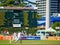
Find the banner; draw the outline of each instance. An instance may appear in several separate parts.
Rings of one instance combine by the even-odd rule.
[[[22,36],[21,39],[24,40],[40,40],[40,36]]]

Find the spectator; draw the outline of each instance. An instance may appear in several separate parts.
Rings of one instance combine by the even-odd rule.
[[[32,34],[27,35],[30,36],[32,36]]]
[[[7,29],[6,35],[9,35],[9,31]]]

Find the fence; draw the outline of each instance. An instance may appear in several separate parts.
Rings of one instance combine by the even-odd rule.
[[[30,36],[26,36],[21,38],[23,40],[41,40],[41,37],[37,36],[33,36],[29,37]],[[0,40],[13,40],[13,36],[5,36],[1,35],[0,38]],[[60,37],[58,36],[50,36],[45,40],[60,40]]]
[[[49,40],[60,40],[60,37],[58,36],[50,36],[46,39]]]
[[[0,40],[13,40],[13,36],[5,36],[1,35],[0,38]]]

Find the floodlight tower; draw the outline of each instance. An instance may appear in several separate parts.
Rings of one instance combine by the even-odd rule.
[[[46,0],[46,28],[47,30],[50,26],[50,0]]]

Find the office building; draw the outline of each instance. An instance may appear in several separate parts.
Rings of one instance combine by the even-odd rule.
[[[38,6],[37,13],[41,15],[46,15],[46,0],[37,0],[36,2],[37,6],[36,4],[37,8]]]
[[[50,0],[50,15],[54,15],[54,16],[58,15],[59,12],[60,14],[60,0]],[[36,0],[37,8],[38,6],[37,12],[42,15],[45,16],[46,14],[46,0]]]

